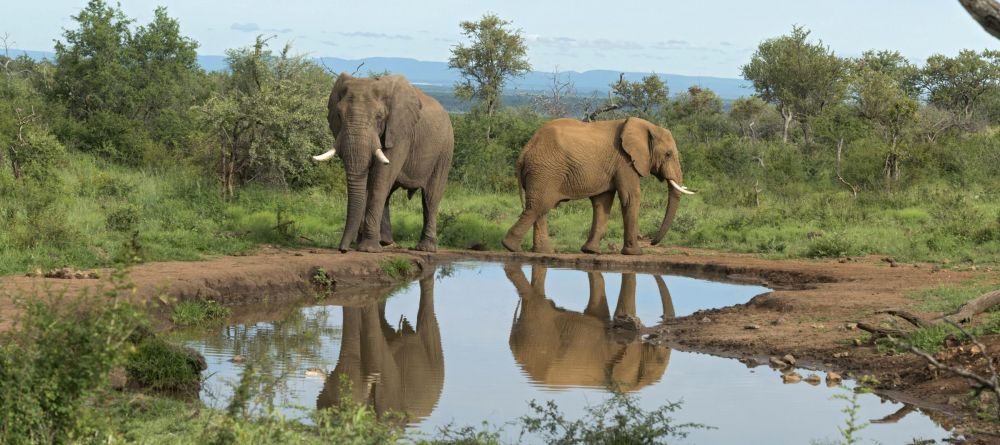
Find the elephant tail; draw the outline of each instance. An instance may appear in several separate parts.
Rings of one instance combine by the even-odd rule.
[[[518,185],[518,190],[519,200],[522,206],[523,210],[525,207],[524,187],[525,181],[524,175],[525,175],[523,163],[523,152],[522,155],[518,157],[516,164],[517,177]]]

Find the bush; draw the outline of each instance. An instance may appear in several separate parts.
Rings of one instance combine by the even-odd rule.
[[[807,245],[805,255],[810,258],[824,258],[845,256],[851,253],[852,247],[851,243],[841,234],[833,234],[831,235],[820,235]]]
[[[134,352],[129,354],[125,366],[130,382],[135,382],[139,387],[176,394],[196,395],[201,386],[201,371],[207,367],[203,358],[196,352],[187,348],[171,344],[159,337],[151,335],[144,335],[136,342]]]
[[[220,304],[212,300],[194,300],[181,302],[174,306],[171,316],[171,320],[176,324],[182,326],[189,326],[216,323],[226,320],[231,314],[231,309]]]

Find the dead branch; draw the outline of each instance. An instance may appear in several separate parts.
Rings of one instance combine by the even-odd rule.
[[[957,329],[963,334],[975,345],[980,349],[987,362],[987,367],[990,373],[990,378],[981,376],[968,370],[944,364],[940,362],[931,355],[926,352],[921,350],[905,340],[900,340],[890,336],[890,341],[904,346],[911,352],[922,358],[928,363],[934,367],[970,380],[974,382],[977,394],[985,390],[992,392],[995,398],[996,407],[998,416],[1000,416],[1000,388],[998,388],[998,378],[992,358],[988,355],[986,347],[974,336],[958,324],[949,320],[945,321]]]
[[[972,319],[976,315],[985,311],[999,304],[1000,304],[1000,290],[996,290],[982,295],[964,304],[954,313],[940,317],[939,320],[943,320],[954,323],[961,323]]]
[[[883,424],[894,423],[898,422],[904,418],[916,409],[912,405],[904,404],[904,406],[895,412],[884,417],[883,418],[871,420],[870,423]]]
[[[836,174],[838,179],[843,183],[849,187],[852,192],[853,197],[856,199],[858,194],[857,187],[845,180],[841,174],[841,164],[842,150],[844,142],[844,138],[841,138],[838,143],[837,148],[837,153]]]
[[[351,74],[352,76],[356,76],[364,65],[365,63],[366,62],[362,61]]]
[[[610,98],[611,94],[609,92],[609,101],[602,106],[585,115],[585,117],[581,120],[584,122],[591,122],[595,120],[597,116],[603,113],[612,111],[621,108],[621,104],[610,102]],[[624,73],[622,72],[616,85],[620,85],[624,83]]]
[[[894,336],[901,337],[905,336],[905,332],[897,329],[892,329],[882,328],[870,325],[862,322],[857,322],[857,328],[868,332],[877,338],[880,337],[890,337],[890,338]]]
[[[984,29],[995,37],[1000,38],[1000,3],[995,0],[959,0],[959,2],[967,11]]]
[[[890,310],[879,311],[876,313],[882,313],[895,316],[902,318],[913,325],[918,328],[926,327],[930,325],[928,322],[913,314],[909,312],[899,309],[888,309]]]

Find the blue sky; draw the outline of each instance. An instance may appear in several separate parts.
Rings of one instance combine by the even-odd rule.
[[[249,45],[257,33],[276,34],[280,42],[291,41],[297,52],[318,56],[357,58],[376,56],[410,57],[422,60],[446,61],[450,47],[460,40],[458,23],[493,11],[522,29],[528,41],[530,60],[537,71],[605,69],[730,77],[739,77],[739,67],[747,61],[759,41],[788,32],[794,24],[803,25],[840,55],[853,56],[872,48],[898,50],[913,61],[922,61],[934,53],[954,54],[961,48],[1000,48],[1000,41],[989,36],[968,16],[956,0],[761,0],[753,1],[717,0],[706,10],[708,2],[659,0],[602,1],[582,0],[516,0],[494,1],[446,0],[402,1],[282,0],[122,0],[125,13],[147,23],[156,5],[166,5],[171,16],[179,18],[184,33],[200,42],[202,54],[222,54],[226,48]],[[17,48],[49,51],[64,28],[73,26],[70,17],[86,4],[86,0],[37,0],[33,1],[7,1],[0,8],[0,35],[7,32]]]

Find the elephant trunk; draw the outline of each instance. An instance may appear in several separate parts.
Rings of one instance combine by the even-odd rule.
[[[671,186],[669,189],[668,201],[664,217],[658,231],[650,243],[653,245],[657,245],[667,233],[672,224],[682,196],[681,192],[676,188]]]
[[[356,238],[366,211],[368,180],[373,151],[379,147],[377,138],[373,140],[369,135],[345,133],[339,139],[338,150],[343,158],[347,182],[348,210],[340,247],[341,252],[349,250],[351,244]]]

